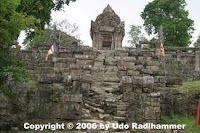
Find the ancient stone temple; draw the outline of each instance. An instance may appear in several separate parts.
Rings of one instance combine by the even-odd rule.
[[[125,34],[124,29],[124,22],[122,22],[120,18],[109,5],[104,9],[104,10],[102,14],[100,14],[96,19],[94,23],[92,20],[91,25],[91,37],[93,41],[93,47],[94,49],[103,50],[109,50],[122,47],[122,41]]]
[[[35,45],[32,49],[22,50],[15,56],[20,60],[24,61],[26,67],[30,73],[32,79],[27,83],[19,83],[9,82],[15,95],[12,99],[8,97],[0,90],[0,130],[15,130],[13,132],[21,132],[17,130],[24,130],[23,124],[28,122],[32,124],[55,123],[63,123],[67,126],[68,123],[86,123],[107,124],[112,125],[113,123],[126,124],[130,125],[130,129],[118,129],[110,127],[108,131],[97,129],[78,130],[74,127],[70,132],[67,128],[60,132],[75,133],[106,133],[113,132],[118,133],[122,132],[131,133],[179,133],[179,130],[153,130],[145,129],[137,130],[131,128],[132,123],[136,123],[140,124],[151,123],[157,124],[161,123],[161,115],[167,115],[171,117],[171,113],[188,115],[189,114],[196,114],[197,97],[200,93],[198,90],[194,96],[187,96],[180,91],[171,88],[182,80],[186,81],[199,80],[200,76],[200,48],[169,48],[165,47],[166,56],[164,60],[160,55],[156,54],[156,49],[139,49],[131,47],[122,48],[122,42],[124,35],[124,24],[111,8],[109,5],[104,9],[104,12],[98,16],[95,22],[92,22],[91,35],[93,42],[93,47],[86,46],[64,45],[59,45],[56,54],[50,56],[46,62],[45,58],[50,46],[42,44]]]

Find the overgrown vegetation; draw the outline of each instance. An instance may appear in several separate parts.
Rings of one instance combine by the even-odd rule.
[[[195,47],[200,47],[200,35],[199,35],[195,43],[194,44]]]
[[[149,3],[145,6],[144,10],[141,15],[141,16],[144,20],[144,24],[145,28],[149,35],[152,34],[158,34],[160,29],[161,24],[163,27],[164,43],[167,46],[178,46],[182,47],[187,46],[192,42],[190,40],[192,36],[191,35],[194,29],[193,27],[194,23],[194,21],[189,18],[189,13],[185,8],[187,4],[185,0],[173,0],[173,2],[170,0],[153,0],[153,1]]]
[[[197,125],[196,122],[195,116],[187,116],[173,115],[172,117],[164,116],[161,117],[162,123],[165,124],[184,124],[187,126],[185,127],[186,133],[198,133],[200,130],[200,125]]]
[[[5,95],[9,98],[13,98],[15,96],[12,92],[12,90],[10,86],[6,84],[5,84],[1,86],[0,87],[0,92],[3,92],[4,94]]]
[[[200,91],[200,81],[190,81],[188,82],[183,82],[182,86],[175,86],[175,89],[182,91],[182,92],[190,94],[197,91]]]
[[[51,36],[52,35],[54,34],[54,30],[50,29],[45,29],[47,30],[44,30],[41,34],[35,35],[31,41],[26,45],[26,48],[31,48],[36,45],[40,44],[41,46],[41,44],[44,45],[52,45],[52,41]],[[66,33],[59,30],[56,30],[55,33],[55,38],[56,42],[60,45],[69,45],[81,43],[79,42],[81,41],[73,36],[71,36]]]
[[[10,80],[17,82],[23,82],[28,81],[28,72],[25,68],[22,62],[16,59],[16,53],[18,52],[17,49],[13,48],[13,45],[17,46],[17,42],[16,41],[21,31],[24,30],[28,36],[30,40],[36,35],[36,32],[41,30],[44,29],[45,25],[50,23],[50,15],[52,10],[58,10],[62,9],[65,4],[69,4],[71,2],[76,0],[73,0],[37,0],[1,0],[0,5],[0,87],[2,91],[6,94],[10,94],[12,91],[8,82]],[[5,87],[8,86],[10,87]]]

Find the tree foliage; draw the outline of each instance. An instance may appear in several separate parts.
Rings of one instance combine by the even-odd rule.
[[[189,19],[188,16],[189,12],[185,10],[186,3],[185,0],[154,0],[148,4],[145,8],[141,15],[141,16],[144,20],[144,24],[145,28],[149,35],[150,34],[156,34],[159,32],[159,28],[162,24],[163,28],[165,42],[165,45],[170,46],[186,46],[190,43],[191,35],[192,31],[194,30],[193,25],[193,20]]]
[[[2,0],[0,3],[0,44],[3,45],[11,45],[13,42],[13,40],[16,40],[21,30],[25,30],[29,27],[30,28],[34,28],[33,24],[37,22],[35,18],[32,16],[26,16],[22,14],[17,12],[16,9],[20,3],[20,1],[18,0]]]
[[[129,34],[129,38],[128,42],[132,45],[140,44],[139,43],[139,41],[143,41],[146,40],[144,33],[142,31],[142,27],[137,25],[132,25],[131,24],[130,29],[128,33]]]
[[[13,43],[17,38],[21,30],[26,30],[27,28],[34,27],[34,23],[38,22],[37,21],[34,17],[30,16],[26,16],[22,14],[17,12],[16,9],[20,3],[20,1],[18,0],[2,0],[0,4],[0,53],[0,86],[4,84],[6,82],[8,75],[12,74],[13,80],[20,82],[22,82],[26,80],[28,76],[27,70],[24,68],[22,62],[18,61],[15,57],[15,54],[17,49],[12,48]]]
[[[20,31],[25,30],[29,34],[33,33],[39,29],[44,29],[45,25],[49,23],[50,21],[50,15],[52,10],[59,10],[63,8],[64,4],[69,4],[69,2],[74,1],[76,0],[1,0],[0,5],[0,91],[6,92],[4,89],[8,87],[2,87],[6,85],[9,76],[12,75],[12,80],[18,82],[22,82],[27,81],[28,77],[28,73],[24,66],[22,62],[16,59],[16,57],[17,49],[12,47],[15,42],[17,39],[20,33]]]
[[[59,45],[65,45],[80,44],[81,42],[80,38],[79,40],[78,37],[77,32],[78,28],[76,24],[73,24],[69,23],[66,19],[59,22],[51,23],[44,31],[39,34],[35,35],[33,39],[31,41],[29,40],[25,40],[24,43],[26,47],[26,48],[30,48],[38,44],[49,45],[53,44],[52,43],[52,36],[54,36],[54,38]]]
[[[199,34],[198,38],[194,44],[195,47],[200,47],[200,36]]]
[[[42,29],[44,29],[46,24],[48,25],[50,23],[51,15],[51,11],[54,10],[61,10],[66,3],[67,5],[71,2],[77,1],[75,0],[21,0],[20,5],[19,5],[17,10],[22,13],[27,15],[31,15],[40,20],[40,22],[37,26]]]

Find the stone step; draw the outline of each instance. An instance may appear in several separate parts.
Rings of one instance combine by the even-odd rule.
[[[117,116],[120,117],[125,117],[126,115],[126,111],[117,111]]]
[[[66,63],[70,64],[71,63],[75,63],[76,59],[75,61],[75,58],[67,58],[57,57],[59,58],[55,58],[52,60],[56,63]]]
[[[117,72],[118,74],[118,67],[116,66],[107,66],[105,65],[104,71],[107,72]]]
[[[94,103],[93,101],[85,100],[84,101],[84,102],[94,107],[100,107],[102,105],[100,104]]]
[[[118,111],[126,111],[129,105],[128,103],[118,103],[117,108]]]
[[[126,121],[126,117],[119,117],[115,116],[114,118],[113,116],[114,120],[121,122],[125,122]]]
[[[88,104],[84,104],[85,107],[93,112],[105,113],[104,112],[104,110],[90,105]]]
[[[112,82],[119,83],[120,82],[120,78],[116,75],[104,75],[104,80],[102,81],[107,82]]]
[[[115,89],[119,88],[120,84],[121,83],[108,82],[103,82],[101,85],[105,87],[111,88],[115,88]]]

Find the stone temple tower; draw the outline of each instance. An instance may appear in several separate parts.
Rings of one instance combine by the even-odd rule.
[[[125,33],[124,26],[124,22],[122,22],[120,18],[109,5],[104,9],[103,13],[98,16],[95,21],[91,21],[91,28],[90,32],[92,40],[93,40],[93,47],[94,49],[103,50],[112,50],[116,48],[121,48],[122,46],[122,41],[124,37]]]

